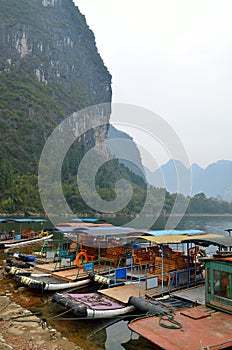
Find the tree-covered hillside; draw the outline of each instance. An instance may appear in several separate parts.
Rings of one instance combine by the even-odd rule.
[[[111,77],[100,56],[96,47],[94,35],[87,25],[85,18],[71,0],[0,0],[0,143],[0,212],[5,213],[44,212],[38,190],[38,165],[41,153],[49,136],[56,126],[73,113],[89,106],[105,103],[111,103]],[[76,182],[76,173],[79,163],[86,151],[95,145],[98,139],[103,140],[107,137],[110,114],[104,114],[104,126],[93,129],[83,135],[73,144],[65,157],[62,172],[63,190],[70,207],[77,212],[86,212],[91,211],[81,198]],[[143,202],[145,185],[142,179],[114,160],[99,169],[96,180],[96,189],[105,200],[112,200],[115,196],[114,186],[116,181],[121,178],[127,178],[135,188],[132,204],[125,211],[136,211],[139,203]],[[88,124],[88,119],[94,116],[86,114],[84,123]]]
[[[10,212],[29,209],[38,211],[42,209],[38,193],[37,182],[38,163],[45,143],[48,137],[57,125],[71,114],[84,108],[92,105],[111,102],[111,77],[100,56],[96,47],[94,35],[87,25],[85,18],[71,0],[56,0],[52,1],[34,0],[0,0],[0,145],[0,161],[1,177],[0,210]],[[70,162],[76,163],[87,149],[95,145],[96,141],[96,130],[91,130],[87,134],[82,136],[82,140],[77,140],[73,148],[76,155]],[[105,138],[107,133],[107,126],[97,129],[97,137]],[[105,116],[106,126],[109,120],[109,114]],[[86,123],[90,116],[86,115]]]

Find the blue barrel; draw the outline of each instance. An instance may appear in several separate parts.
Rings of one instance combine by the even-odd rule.
[[[133,248],[141,248],[141,245],[139,244],[134,243],[133,246]]]
[[[28,256],[27,259],[29,261],[35,261],[36,259],[36,258],[32,256]]]

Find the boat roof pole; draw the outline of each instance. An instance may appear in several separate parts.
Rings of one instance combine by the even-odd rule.
[[[190,251],[189,246],[189,242],[187,242],[187,255],[188,259],[187,263],[188,271],[188,288],[190,285],[190,276],[191,278],[190,273],[190,257],[189,252],[190,254],[189,249]]]
[[[138,267],[138,272],[139,284],[138,282],[139,293],[138,293],[140,298],[141,294],[141,282],[140,269],[138,265],[137,269]]]
[[[162,260],[162,274],[161,272],[162,276],[160,277],[162,277],[161,284],[161,291],[163,294],[164,290],[164,248],[163,244],[160,245],[160,249]]]

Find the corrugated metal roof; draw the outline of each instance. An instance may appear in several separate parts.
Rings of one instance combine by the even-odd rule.
[[[82,226],[84,227],[61,226],[57,226],[57,230],[58,229],[63,232],[72,233],[85,234],[91,236],[110,236],[119,235],[123,236],[124,235],[131,234],[131,236],[134,232],[134,230],[130,228],[122,227],[117,227],[111,226],[107,227],[88,227]]]
[[[212,234],[210,235],[206,235],[208,236],[203,235],[187,238],[188,241],[191,241],[196,243],[200,245],[201,243],[211,245],[221,246],[226,247],[232,247],[232,236],[213,235]]]
[[[143,239],[147,241],[149,241],[155,244],[160,244],[177,243],[181,243],[183,239],[183,237],[187,237],[183,235],[167,235],[165,236],[136,236],[136,238]],[[132,237],[131,237],[132,239],[134,238]]]
[[[205,234],[193,236],[188,236],[184,234],[178,234],[180,235],[176,235],[156,236],[136,236],[136,238],[144,239],[153,243],[158,244],[165,244],[178,243],[182,243],[193,242],[202,240],[206,241],[211,239],[212,241],[217,239],[221,237],[220,235],[214,234]]]
[[[86,222],[80,221],[78,222],[62,222],[57,224],[56,226],[59,227],[68,227],[66,226],[74,227],[78,227],[83,226],[96,228],[94,227],[110,227],[114,226],[112,224],[104,223],[98,223]]]

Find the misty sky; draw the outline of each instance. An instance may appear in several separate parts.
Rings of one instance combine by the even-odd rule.
[[[77,0],[73,0],[86,17],[87,22],[95,35],[98,50],[112,76],[113,102],[120,102],[133,104],[144,107],[158,114],[172,127],[181,140],[188,155],[190,163],[197,163],[203,167],[220,159],[227,159],[232,160],[231,148],[232,144],[232,84],[232,0]],[[168,160],[168,155],[161,151],[162,157],[158,160],[159,164]]]

